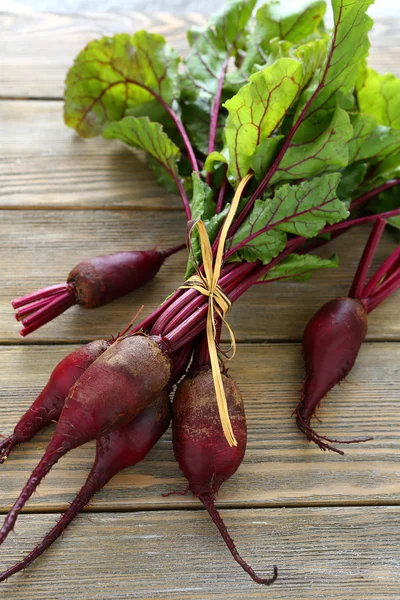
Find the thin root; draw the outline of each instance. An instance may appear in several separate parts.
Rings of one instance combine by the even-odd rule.
[[[338,449],[330,444],[351,444],[360,443],[368,441],[372,441],[373,437],[367,437],[358,439],[348,440],[335,439],[326,437],[319,434],[307,423],[297,411],[296,414],[296,419],[297,425],[301,431],[305,434],[308,440],[313,442],[323,450],[329,450],[337,453],[344,456],[344,452]]]
[[[14,435],[12,435],[0,442],[0,464],[3,464],[8,457],[10,452],[12,449],[16,444],[16,439]]]

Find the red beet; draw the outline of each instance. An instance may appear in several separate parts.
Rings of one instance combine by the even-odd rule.
[[[104,340],[96,340],[76,350],[63,359],[54,369],[47,384],[31,406],[21,418],[15,427],[13,434],[0,443],[0,463],[3,463],[14,446],[31,440],[34,435],[46,427],[52,422],[58,420],[70,389],[92,362],[98,358],[108,347],[110,343]]]
[[[171,411],[170,402],[166,392],[161,392],[132,422],[102,438],[97,441],[95,462],[85,483],[67,511],[61,517],[59,521],[31,553],[18,563],[0,575],[0,582],[5,580],[14,574],[26,568],[48,548],[53,544],[66,528],[97,492],[101,489],[119,472],[142,461],[147,454],[167,429],[170,423]]]
[[[153,339],[145,336],[136,335],[117,339],[111,347],[92,363],[70,390],[53,436],[41,460],[33,472],[14,505],[8,514],[0,533],[0,544],[4,541],[14,526],[18,514],[42,480],[59,459],[71,450],[89,441],[106,435],[128,423],[137,416],[168,383],[170,375],[170,362]]]
[[[278,574],[275,566],[273,578],[263,579],[257,576],[253,570],[240,556],[215,505],[215,498],[222,484],[234,474],[242,462],[246,448],[247,434],[245,414],[240,390],[234,380],[226,375],[222,375],[231,423],[238,446],[229,446],[222,429],[220,421],[212,374],[211,370],[205,370],[186,377],[178,386],[173,403],[173,442],[174,452],[180,468],[189,482],[189,489],[201,500],[221,534],[233,557],[255,582],[268,585],[274,582]]]
[[[47,323],[64,312],[74,304],[78,304],[87,308],[94,308],[104,305],[137,289],[153,279],[167,257],[183,249],[185,244],[163,252],[156,250],[119,252],[114,254],[97,257],[81,262],[72,269],[65,284],[51,286],[19,298],[12,302],[13,307],[17,310],[16,317],[23,325],[20,335],[25,336]]]
[[[366,284],[369,268],[385,226],[385,221],[378,219],[368,240],[351,287],[349,297],[339,298],[330,301],[317,311],[305,328],[302,342],[306,371],[301,400],[295,412],[298,427],[303,431],[309,440],[315,442],[322,450],[331,450],[343,455],[343,452],[334,447],[329,443],[357,443],[371,438],[359,440],[336,440],[319,435],[310,427],[310,422],[322,400],[329,391],[349,374],[355,363],[358,353],[367,333],[368,314],[395,290],[400,286],[400,247],[389,257]]]

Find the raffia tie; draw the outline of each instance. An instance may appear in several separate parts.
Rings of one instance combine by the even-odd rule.
[[[244,189],[252,175],[248,174],[242,179],[235,193],[232,203],[221,230],[216,256],[214,262],[211,246],[206,228],[200,219],[193,224],[189,233],[189,251],[195,268],[196,274],[189,278],[181,288],[194,288],[200,293],[208,297],[208,307],[206,327],[207,339],[213,378],[220,418],[224,434],[230,446],[236,446],[237,442],[235,438],[229,416],[228,408],[221,373],[217,349],[215,321],[218,317],[227,328],[230,336],[231,343],[229,360],[234,357],[236,350],[236,344],[234,334],[225,317],[231,306],[231,302],[218,283],[221,273],[224,248],[227,235],[234,217]],[[191,249],[190,236],[196,226],[198,231],[200,240],[204,271],[203,275]]]

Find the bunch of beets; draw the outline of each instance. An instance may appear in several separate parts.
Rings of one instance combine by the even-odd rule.
[[[389,74],[383,76],[366,66],[372,22],[366,12],[372,0],[332,0],[334,22],[330,30],[324,24],[325,2],[318,0],[293,14],[275,2],[263,5],[253,17],[255,0],[233,0],[203,27],[188,30],[190,53],[184,61],[160,36],[143,31],[106,37],[89,43],[77,57],[65,80],[65,122],[83,137],[102,136],[146,152],[158,183],[181,197],[188,223],[187,244],[166,250],[127,251],[83,261],[73,268],[64,284],[47,287],[13,301],[25,337],[76,304],[95,309],[150,282],[169,255],[189,247],[186,275],[182,274],[182,284],[151,315],[108,340],[95,340],[68,355],[55,367],[45,388],[16,426],[12,434],[0,442],[0,459],[3,463],[14,446],[26,442],[54,420],[58,423],[47,449],[6,518],[0,532],[0,545],[13,529],[19,513],[53,465],[70,450],[96,439],[96,458],[85,485],[56,525],[26,558],[0,575],[0,582],[29,565],[49,547],[90,500],[117,472],[140,462],[172,423],[174,453],[192,493],[203,503],[235,559],[257,584],[271,584],[277,577],[276,566],[269,578],[262,578],[241,558],[216,508],[215,499],[221,485],[235,473],[244,458],[247,436],[244,406],[237,383],[226,373],[224,352],[219,346],[225,313],[216,299],[218,294],[228,308],[254,285],[289,279],[303,281],[319,268],[338,268],[338,257],[324,259],[312,252],[360,224],[369,223],[373,226],[347,297],[332,299],[316,313],[305,328],[303,342],[306,376],[296,413],[297,425],[318,447],[344,454],[332,444],[359,442],[333,440],[316,433],[310,423],[323,397],[351,371],[367,331],[367,316],[400,286],[400,250],[399,246],[371,276],[369,269],[386,224],[395,235],[400,226],[400,202],[396,186],[400,183],[400,80]],[[207,246],[211,256],[211,274],[204,257]],[[212,352],[211,335],[218,353]]]

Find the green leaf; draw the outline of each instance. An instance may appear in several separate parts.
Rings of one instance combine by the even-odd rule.
[[[199,98],[194,102],[182,104],[182,120],[192,143],[202,154],[207,155],[208,151],[210,126],[210,106],[208,101],[204,98]],[[218,126],[216,132],[216,147],[222,146],[222,134],[226,119],[226,114],[220,111],[218,119]]]
[[[200,219],[208,219],[215,214],[215,204],[213,201],[213,190],[194,173],[192,174],[193,190],[192,200],[190,202],[192,221]]]
[[[221,163],[228,164],[228,159],[225,155],[224,153],[215,151],[208,155],[204,165],[204,169],[209,172],[213,172],[214,171],[215,163]]]
[[[215,241],[216,237],[229,209],[229,205],[226,206],[223,211],[217,215],[215,213],[216,206],[213,200],[213,190],[196,175],[192,174],[193,186],[193,195],[190,203],[192,216],[193,221],[200,219],[204,222],[211,245]],[[198,231],[194,228],[191,239],[193,252],[198,263],[202,264],[201,247]],[[185,280],[194,273],[194,266],[189,256],[186,269]]]
[[[369,46],[368,34],[373,22],[365,13],[374,0],[332,0],[332,5],[334,16],[334,28],[329,45],[325,62],[320,71],[313,79],[308,89],[303,93],[298,110],[298,115],[302,108],[311,98],[315,91],[319,90],[307,108],[307,114],[305,118],[308,119],[318,111],[332,110],[337,103],[336,94],[340,92],[345,95],[352,91],[360,70],[360,64],[368,54]]]
[[[191,51],[186,62],[189,79],[196,89],[198,94],[206,97],[210,103],[216,94],[220,77],[226,67],[226,62],[230,55],[233,54],[254,8],[256,0],[233,0],[212,17],[206,27],[194,27],[188,30],[188,40],[191,47]]]
[[[352,137],[352,128],[348,114],[339,107],[335,111],[328,128],[316,137],[314,130],[307,121],[300,126],[292,141],[280,162],[275,174],[271,179],[271,184],[279,181],[312,177],[323,172],[341,169],[348,164],[348,147],[347,143]]]
[[[242,70],[249,74],[256,64],[264,65],[268,59],[268,55],[271,51],[271,40],[279,41],[284,40],[294,44],[298,44],[306,40],[308,37],[317,33],[326,9],[326,2],[320,1],[310,3],[299,12],[288,14],[286,9],[287,3],[281,5],[280,2],[269,2],[258,9],[256,16],[256,22],[254,31],[247,41],[247,54],[243,62]]]
[[[295,281],[306,281],[312,277],[313,273],[317,270],[329,268],[338,268],[339,264],[339,260],[337,255],[333,255],[330,259],[324,259],[312,254],[297,254],[293,253],[270,270],[260,281],[266,281],[279,278],[292,279]]]
[[[396,150],[400,149],[400,131],[381,125],[377,125],[375,117],[368,115],[359,113],[352,116],[351,120],[353,128],[353,134],[348,146],[349,152],[349,162],[362,161],[373,159],[382,159]]]
[[[165,169],[157,160],[150,156],[148,158],[148,164],[154,175],[156,182],[166,190],[171,193],[178,193],[179,191],[174,180],[171,176]]]
[[[259,144],[251,158],[250,165],[254,172],[256,177],[259,181],[263,178],[276,155],[281,142],[285,136],[281,135],[267,138]]]
[[[363,181],[367,171],[368,165],[365,163],[359,163],[354,165],[350,165],[341,171],[341,178],[337,190],[337,195],[342,202],[346,203],[346,207],[348,207],[354,195],[355,196],[359,196],[358,191]]]
[[[68,73],[66,80],[64,118],[67,125],[76,129],[81,137],[92,137],[100,134],[107,124],[122,119],[128,112],[136,107],[157,101],[156,96],[169,106],[178,95],[178,66],[180,59],[176,52],[167,46],[164,38],[156,34],[150,34],[144,31],[139,31],[133,35],[119,34],[90,42],[76,58],[74,64]]]
[[[193,181],[194,190],[193,197],[191,204],[193,219],[201,219],[205,225],[211,245],[214,242],[230,207],[228,204],[219,214],[215,214],[215,205],[212,201],[212,192],[205,183],[202,186],[195,183],[195,180],[200,181],[197,175]],[[193,253],[198,263],[202,264],[202,259],[200,239],[197,229],[193,229],[191,240]],[[189,256],[186,268],[185,279],[188,279],[195,271],[193,263]]]
[[[374,69],[368,68],[363,82],[357,93],[357,98],[359,106],[361,112],[373,116],[379,124],[388,126],[394,129],[400,129],[400,80],[390,73],[383,75],[378,74]]]
[[[172,178],[179,178],[178,166],[178,162],[180,158],[180,150],[171,140],[163,130],[162,126],[157,123],[153,123],[146,117],[125,117],[119,121],[110,124],[103,130],[103,137],[107,139],[118,139],[130,146],[141,149],[145,151],[162,165]]]
[[[253,209],[243,224],[230,242],[229,248],[233,248],[248,237],[266,228],[266,231],[253,239],[235,254],[235,259],[241,258],[245,260],[261,260],[266,264],[284,248],[286,243],[286,232],[308,238],[315,237],[326,224],[331,224],[346,218],[349,214],[342,202],[337,198],[336,191],[340,178],[340,173],[333,173],[295,185],[284,184],[276,190],[274,197],[256,201]]]
[[[272,65],[252,75],[248,84],[242,87],[238,93],[224,104],[229,113],[226,124],[225,133],[230,158],[229,171],[240,180],[246,175],[250,167],[251,158],[259,144],[271,134],[281,122],[289,108],[295,100],[299,93],[303,82],[303,69],[301,63],[295,60],[287,58],[281,58]]]

